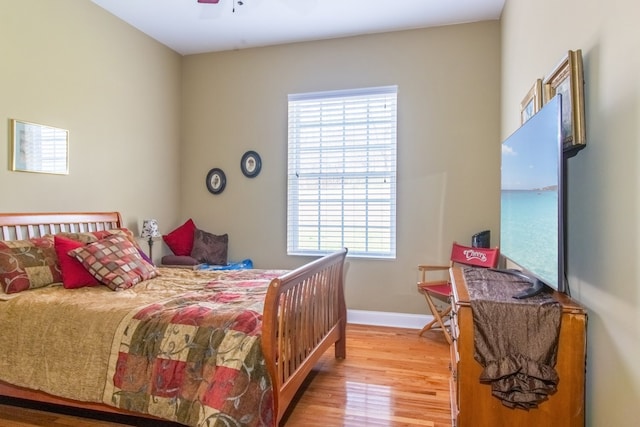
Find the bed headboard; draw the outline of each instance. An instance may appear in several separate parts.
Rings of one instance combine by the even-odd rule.
[[[84,232],[105,230],[122,227],[122,220],[119,212],[87,212],[85,213],[0,213],[0,240],[18,240],[39,237],[48,234],[55,234],[61,232]]]

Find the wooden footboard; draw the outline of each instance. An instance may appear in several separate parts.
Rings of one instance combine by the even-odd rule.
[[[273,387],[275,425],[279,423],[302,383],[324,352],[334,344],[336,358],[346,357],[345,333],[346,325],[346,309],[344,297],[344,266],[347,250],[343,249],[300,267],[270,282],[264,306],[262,346]],[[75,232],[94,231],[122,227],[120,214],[116,212],[96,213],[46,213],[0,214],[0,240],[18,240],[66,231]],[[13,386],[0,381],[0,395],[87,409],[132,415],[132,413],[98,403],[81,402],[52,396],[42,392]],[[154,418],[143,414],[135,414],[141,417]]]
[[[339,359],[346,356],[345,334],[346,324],[346,310],[343,285],[344,261],[348,250],[345,249],[317,260],[272,281],[267,294],[264,308],[262,338],[263,350],[273,384],[275,404],[276,424],[279,422],[298,389],[317,361],[331,345],[335,344],[335,354]]]

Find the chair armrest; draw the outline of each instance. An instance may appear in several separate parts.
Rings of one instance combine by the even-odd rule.
[[[421,271],[432,271],[447,270],[451,267],[448,265],[418,265],[418,270]]]
[[[439,265],[421,264],[417,266],[420,278],[420,281],[418,282],[418,286],[429,284],[438,284],[445,283],[448,281],[443,279],[435,280],[427,280],[427,272],[432,271],[442,271],[447,270],[451,267],[448,265]],[[434,276],[436,274],[432,275],[432,279],[434,279]],[[440,276],[443,274],[441,273],[436,276]]]
[[[425,284],[430,282],[426,280],[426,272],[441,271],[447,270],[451,267],[448,265],[429,265],[421,264],[423,265],[418,265],[418,269],[420,278],[419,284]],[[442,282],[442,280],[437,280],[436,282]]]

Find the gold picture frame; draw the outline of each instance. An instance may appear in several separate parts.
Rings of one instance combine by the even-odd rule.
[[[562,94],[562,137],[564,150],[581,149],[586,143],[584,95],[584,80],[582,55],[581,50],[570,51],[549,75],[544,80],[544,103],[548,101],[557,94]]]
[[[15,171],[44,173],[65,175],[69,173],[68,138],[69,132],[66,130],[40,124],[11,119],[11,146],[12,150],[10,170]]]
[[[542,108],[542,79],[537,79],[534,84],[525,96],[522,101],[520,106],[521,110],[521,124],[523,124]]]

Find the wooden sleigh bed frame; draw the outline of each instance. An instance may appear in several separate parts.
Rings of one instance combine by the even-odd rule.
[[[268,289],[264,306],[262,332],[262,347],[273,388],[275,425],[279,424],[284,414],[304,380],[322,355],[334,344],[336,358],[344,358],[346,354],[345,330],[346,326],[346,310],[343,285],[344,275],[344,261],[348,250],[344,249],[311,262],[272,280]],[[0,240],[22,240],[62,232],[84,232],[105,230],[123,227],[121,216],[118,212],[98,212],[94,213],[0,213]],[[0,396],[9,397],[94,411],[99,411],[146,418],[154,418],[150,415],[134,413],[99,403],[77,401],[58,397],[39,391],[14,386],[0,381]]]

